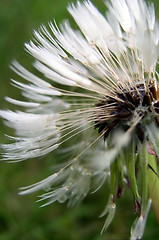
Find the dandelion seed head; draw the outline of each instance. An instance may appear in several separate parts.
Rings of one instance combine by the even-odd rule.
[[[41,189],[46,192],[40,196],[39,200],[45,206],[56,201],[61,202],[67,202],[69,206],[73,206],[83,200],[89,192],[96,192],[106,181],[109,186],[110,197],[102,216],[107,215],[103,230],[109,226],[115,214],[116,204],[116,199],[121,197],[126,185],[131,188],[134,202],[139,215],[132,228],[131,239],[142,236],[150,203],[147,190],[149,181],[147,176],[148,160],[148,153],[153,152],[159,157],[159,97],[158,74],[156,69],[159,52],[159,26],[155,18],[155,13],[153,4],[148,5],[142,0],[132,2],[131,0],[112,0],[104,2],[108,8],[106,15],[102,15],[90,1],[79,2],[68,5],[68,10],[79,28],[74,30],[66,19],[59,27],[56,23],[50,22],[46,28],[43,24],[38,31],[34,31],[34,39],[25,44],[25,49],[33,58],[33,66],[40,75],[30,72],[18,62],[14,61],[10,67],[23,81],[12,79],[12,84],[21,90],[23,97],[27,100],[23,101],[6,97],[8,102],[24,109],[15,111],[1,110],[0,115],[4,120],[6,125],[15,130],[15,136],[7,136],[11,142],[7,144],[2,144],[1,148],[4,149],[3,160],[20,161],[30,158],[40,157],[54,151],[60,163],[49,177],[30,186],[21,188],[20,194],[32,193]],[[138,180],[137,168],[142,176],[142,185]]]

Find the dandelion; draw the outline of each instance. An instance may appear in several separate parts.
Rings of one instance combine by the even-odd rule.
[[[151,203],[148,191],[149,180],[148,173],[148,168],[155,172],[148,160],[149,154],[159,157],[159,94],[158,75],[156,68],[159,52],[159,28],[155,18],[155,12],[153,4],[147,4],[142,0],[125,0],[111,0],[106,2],[107,8],[106,16],[102,15],[90,1],[78,2],[69,6],[68,9],[80,30],[73,30],[67,20],[59,27],[54,23],[50,22],[48,28],[42,25],[39,31],[34,31],[34,39],[25,45],[26,51],[35,59],[33,63],[34,68],[40,72],[36,75],[30,72],[16,61],[13,62],[11,67],[23,80],[12,80],[12,84],[22,90],[22,94],[26,101],[22,101],[6,97],[7,101],[24,109],[15,111],[5,110],[0,110],[0,116],[4,119],[7,126],[15,129],[15,136],[8,136],[10,143],[2,145],[4,160],[19,161],[42,156],[54,151],[59,153],[59,164],[52,175],[41,181],[30,186],[21,188],[20,194],[31,193],[42,189],[47,191],[39,197],[44,206],[56,201],[63,202],[67,201],[68,205],[72,206],[82,201],[89,192],[96,192],[106,181],[109,186],[110,195],[105,209],[102,214],[107,216],[103,229],[104,230],[109,226],[115,214],[116,200],[122,196],[123,192],[127,187],[131,189],[136,212],[138,212],[138,216],[131,229],[131,239],[138,239],[142,237],[147,216]]]

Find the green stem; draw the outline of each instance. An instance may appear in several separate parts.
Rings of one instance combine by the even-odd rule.
[[[116,167],[116,161],[114,161],[111,165],[110,170],[111,174],[110,181],[110,193],[115,199],[116,193],[117,180]]]
[[[147,172],[148,164],[147,152],[146,143],[142,143],[141,145],[140,143],[140,148],[139,155],[141,167],[142,186],[142,201],[141,212],[144,213],[147,208],[148,196],[148,176]]]
[[[155,214],[158,222],[159,224],[159,177],[154,172],[154,170],[157,174],[158,172],[157,166],[156,159],[153,155],[149,155],[148,160],[149,163],[153,170],[149,169],[148,178],[149,176],[149,195],[152,200],[152,204],[154,211]]]
[[[140,197],[138,191],[137,183],[136,178],[135,167],[136,163],[135,150],[134,139],[132,139],[132,143],[131,144],[127,150],[126,152],[126,156],[127,156],[125,160],[126,162],[128,174],[129,179],[131,187],[131,189],[133,193],[135,199],[139,204],[140,202]]]

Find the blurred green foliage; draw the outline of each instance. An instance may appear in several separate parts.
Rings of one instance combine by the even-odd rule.
[[[129,238],[130,227],[135,218],[133,211],[133,207],[130,200],[132,196],[126,196],[118,202],[117,212],[113,223],[103,235],[99,235],[105,219],[98,218],[104,207],[107,200],[107,184],[96,194],[88,196],[81,205],[71,209],[67,208],[66,204],[60,204],[56,203],[44,208],[40,208],[40,204],[35,202],[36,198],[36,194],[22,197],[18,195],[18,187],[28,185],[46,177],[50,174],[51,154],[50,156],[37,160],[30,160],[22,163],[8,164],[5,162],[0,162],[0,240],[82,240],[125,240]],[[20,97],[20,92],[15,89],[10,85],[9,81],[14,75],[9,68],[9,65],[13,59],[16,59],[25,65],[27,62],[26,54],[23,48],[23,43],[28,41],[32,36],[33,29],[38,29],[41,23],[45,24],[54,18],[59,24],[64,18],[71,19],[66,9],[69,1],[67,0],[0,0],[0,92],[0,96],[1,108],[5,108],[9,105],[3,100],[5,95],[13,96],[17,98]],[[144,236],[143,240],[154,240],[159,239],[159,229],[152,209],[148,219],[146,230]],[[0,142],[4,142],[4,126],[0,121]],[[92,1],[103,11],[103,4],[101,0]],[[154,0],[157,12],[157,16],[159,19],[159,2]]]

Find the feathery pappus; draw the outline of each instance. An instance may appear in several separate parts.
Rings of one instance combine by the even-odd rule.
[[[40,200],[44,201],[43,206],[47,205],[56,201],[65,202],[72,206],[82,201],[89,192],[96,192],[106,181],[109,187],[106,191],[110,192],[108,202],[102,216],[107,215],[103,230],[107,228],[113,219],[116,208],[116,200],[122,196],[124,190],[131,188],[133,201],[138,215],[131,229],[131,239],[140,239],[143,234],[147,216],[151,203],[151,199],[148,193],[149,178],[147,172],[150,165],[148,158],[149,154],[159,157],[159,94],[158,73],[156,69],[159,52],[159,25],[155,18],[154,4],[146,4],[144,0],[127,0],[110,0],[105,2],[107,8],[106,15],[102,15],[90,1],[79,2],[68,5],[68,9],[79,29],[73,29],[67,20],[58,27],[55,22],[50,22],[46,28],[43,24],[38,31],[34,31],[34,39],[25,44],[25,49],[34,58],[33,65],[38,74],[32,73],[15,60],[10,67],[22,80],[12,80],[12,84],[21,90],[26,101],[6,97],[7,101],[24,110],[1,110],[0,115],[4,120],[6,125],[15,130],[15,136],[8,136],[10,143],[1,145],[3,152],[3,159],[9,161],[19,161],[43,156],[53,151],[57,151],[63,160],[52,175],[41,181],[30,186],[21,188],[20,194],[31,193],[42,189],[49,190],[40,196]]]

